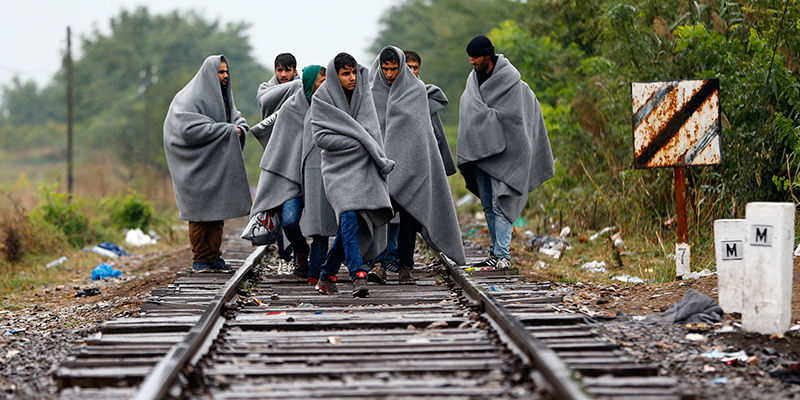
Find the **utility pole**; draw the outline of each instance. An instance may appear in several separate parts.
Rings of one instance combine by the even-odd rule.
[[[142,153],[139,161],[148,165],[150,164],[150,144],[151,136],[149,132],[149,112],[150,90],[152,85],[158,82],[158,78],[155,74],[157,71],[157,67],[147,64],[144,70],[140,72],[140,76],[143,80],[142,84],[139,88],[139,92],[143,94],[144,98],[143,123],[144,128],[142,134],[144,142],[143,143]]]
[[[65,63],[67,78],[67,158],[67,188],[68,194],[71,200],[73,189],[73,105],[73,75],[71,53],[71,31],[69,25],[67,28],[67,50],[65,58]]]

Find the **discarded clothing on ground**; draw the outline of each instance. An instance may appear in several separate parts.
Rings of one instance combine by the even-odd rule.
[[[649,315],[647,321],[655,322],[674,323],[714,323],[719,322],[724,311],[713,299],[693,289],[688,289],[682,300],[663,313]]]

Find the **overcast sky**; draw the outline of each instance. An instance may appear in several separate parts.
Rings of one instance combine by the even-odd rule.
[[[377,36],[379,29],[378,22],[384,11],[402,0],[353,0],[343,1],[321,0],[190,0],[19,0],[3,1],[0,16],[0,54],[4,55],[0,61],[0,85],[7,85],[16,74],[24,81],[34,79],[40,86],[46,84],[61,67],[61,60],[66,47],[66,28],[72,26],[73,57],[78,55],[79,37],[91,34],[95,27],[108,34],[110,18],[118,15],[122,9],[132,10],[141,5],[147,7],[151,15],[167,13],[176,9],[193,9],[209,21],[219,19],[222,23],[246,21],[252,24],[248,31],[255,59],[271,70],[276,55],[282,52],[291,52],[297,57],[299,69],[311,63],[325,65],[338,51],[350,52],[361,64],[369,65],[375,56],[366,50]]]

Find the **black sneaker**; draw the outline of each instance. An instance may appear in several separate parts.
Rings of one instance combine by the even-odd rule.
[[[490,252],[487,258],[486,258],[478,263],[477,263],[472,267],[479,268],[493,268],[497,265],[498,260],[494,253]]]
[[[209,267],[214,270],[221,270],[225,271],[228,270],[232,270],[233,268],[227,265],[224,260],[220,257],[217,257],[217,258],[209,263]]]
[[[298,254],[296,253],[293,260],[293,274],[300,278],[304,279],[308,278],[308,272],[309,268],[308,263],[308,254]]]
[[[360,271],[356,273],[357,278],[353,282],[353,289],[352,293],[353,297],[357,297],[364,298],[369,296],[367,274],[365,271]]]
[[[209,266],[207,263],[203,262],[193,262],[192,267],[193,270],[198,271],[203,271],[209,268]]]
[[[385,267],[385,271],[395,273],[399,273],[399,261],[395,258],[389,258],[381,264]]]
[[[315,288],[318,293],[325,295],[331,295],[338,294],[339,292],[336,286],[336,281],[338,281],[338,277],[334,276],[328,279],[321,279],[316,283]]]
[[[367,281],[380,284],[386,284],[386,272],[381,262],[377,262],[369,272],[367,275]]]

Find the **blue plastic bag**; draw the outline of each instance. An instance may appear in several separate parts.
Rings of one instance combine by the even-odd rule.
[[[100,264],[92,270],[92,280],[96,280],[103,279],[110,277],[117,277],[122,275],[121,271],[117,269],[113,269],[110,265],[106,264]]]

